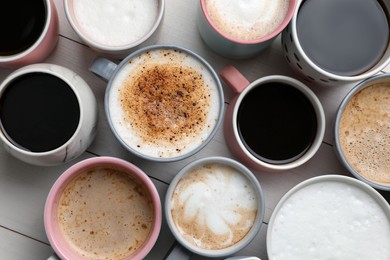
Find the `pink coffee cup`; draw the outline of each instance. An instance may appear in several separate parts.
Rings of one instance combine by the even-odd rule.
[[[96,175],[98,170],[107,169],[118,171],[127,175],[131,181],[138,184],[133,190],[142,196],[147,193],[148,201],[148,206],[152,215],[149,233],[141,239],[129,232],[129,237],[134,240],[136,239],[143,240],[138,248],[129,255],[121,255],[121,259],[141,259],[145,257],[153,247],[158,237],[160,231],[162,218],[161,201],[155,186],[146,174],[136,166],[126,161],[111,157],[97,157],[81,161],[68,169],[59,177],[49,192],[45,206],[44,215],[45,230],[51,245],[58,256],[62,259],[70,259],[75,260],[87,258],[81,254],[89,250],[80,251],[81,246],[79,247],[73,243],[64,227],[60,222],[64,223],[61,218],[65,217],[60,212],[60,206],[64,205],[65,201],[70,205],[73,203],[83,204],[88,206],[88,204],[79,201],[88,196],[88,191],[80,196],[76,203],[71,199],[71,195],[67,197],[67,200],[61,200],[65,191],[69,194],[69,187],[73,180],[77,181],[83,178],[75,179],[81,175],[81,174],[92,171],[92,175]],[[102,214],[98,217],[109,215],[108,221],[112,217],[116,218],[115,214],[124,208],[123,204],[117,205],[118,201],[113,199],[114,210],[105,212],[106,206],[96,194],[91,197],[95,196],[98,201],[98,207],[93,208],[94,212],[102,210]],[[87,224],[82,223],[79,229],[86,229],[87,233],[96,235],[100,232],[117,236],[120,231],[114,230],[112,226],[106,225],[102,229],[95,228],[92,232],[88,229]],[[115,180],[105,178],[102,188],[97,192],[104,194]],[[95,185],[82,186],[79,182],[79,188],[70,190],[79,192],[92,189],[99,186],[95,181]],[[134,206],[131,210],[131,215],[143,214]],[[73,213],[79,217],[81,216],[80,212],[86,211],[91,212],[87,207]],[[114,241],[110,240],[104,246],[108,244],[121,243],[122,241]],[[119,188],[113,191],[114,193],[123,192],[123,189]],[[74,229],[70,232],[81,232],[78,230]],[[125,183],[122,180],[114,183]],[[129,200],[134,199],[130,195]],[[126,217],[122,224],[126,223]],[[126,200],[125,203],[131,203]],[[107,255],[102,256],[107,258]],[[83,216],[87,219],[89,217]]]
[[[7,5],[3,11],[10,14],[14,17],[21,14],[21,19],[28,14],[33,22],[26,22],[25,28],[18,28],[32,35],[33,32],[29,31],[34,23],[35,24],[37,19],[42,19],[42,25],[41,32],[36,36],[36,40],[26,42],[26,46],[25,46],[19,50],[13,50],[8,54],[0,54],[0,67],[7,68],[17,68],[34,63],[41,62],[51,54],[57,44],[59,31],[59,22],[56,8],[53,0],[41,0],[37,1],[31,1],[31,6],[27,6],[21,7],[14,3]],[[11,31],[12,30],[7,30],[7,32],[2,35],[2,41],[5,42],[11,37],[15,37]],[[40,8],[45,10],[40,12],[35,13],[37,8],[35,6],[41,4]],[[22,16],[20,9],[23,8],[23,12]],[[14,45],[11,43],[6,43],[10,46]],[[3,50],[0,50],[5,52],[9,51],[7,46],[7,51]],[[6,10],[8,6],[9,10]],[[11,23],[9,26],[13,26]]]

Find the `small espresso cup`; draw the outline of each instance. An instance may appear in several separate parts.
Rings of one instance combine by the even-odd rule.
[[[235,59],[252,57],[268,47],[287,25],[290,21],[294,12],[297,0],[279,0],[257,1],[232,1],[210,0],[199,0],[198,23],[198,28],[201,36],[204,41],[212,50],[221,55],[226,57]]]
[[[375,188],[390,191],[390,118],[389,114],[390,108],[390,74],[382,74],[365,80],[358,84],[348,93],[339,106],[336,117],[334,127],[335,148],[339,159],[352,175]]]
[[[192,162],[183,168],[175,177],[170,184],[165,199],[165,212],[168,225],[171,231],[177,240],[183,247],[176,247],[167,259],[187,259],[192,253],[208,257],[224,257],[234,254],[249,244],[259,231],[264,217],[264,199],[261,186],[251,171],[239,162],[225,157],[207,157]],[[181,258],[174,257],[177,251],[181,252]]]
[[[282,42],[284,54],[288,63],[296,73],[309,82],[325,86],[341,86],[348,83],[356,83],[374,75],[378,73],[390,63],[389,32],[389,18],[390,0],[359,1],[347,0],[338,1],[304,0],[299,2],[289,26],[282,32]]]
[[[160,162],[167,162],[181,160],[194,154],[204,147],[213,137],[222,121],[224,101],[222,87],[218,76],[205,60],[191,51],[175,46],[151,46],[134,52],[117,65],[103,58],[96,59],[90,68],[92,72],[109,81],[106,89],[105,100],[105,111],[111,128],[116,137],[127,150],[144,159]]]
[[[156,42],[161,26],[164,14],[165,4],[165,0],[144,0],[140,1],[102,0],[98,1],[94,0],[84,1],[68,0],[64,0],[64,5],[66,16],[71,26],[79,37],[89,46],[97,52],[108,54],[117,57],[122,57],[126,56],[137,48],[148,46]]]
[[[321,104],[317,97],[307,86],[292,78],[279,75],[268,76],[258,79],[251,83],[233,66],[226,66],[220,73],[222,80],[237,94],[230,103],[227,110],[224,123],[224,133],[227,144],[231,151],[243,162],[255,170],[276,171],[285,171],[299,166],[308,161],[318,150],[322,142],[325,130],[325,115]]]
[[[37,0],[33,1],[25,0],[17,0],[15,1],[4,1],[2,5],[2,14],[0,18],[1,37],[0,48],[0,67],[9,68],[18,68],[30,64],[39,62],[45,59],[54,49],[58,40],[59,23],[56,9],[53,0]]]
[[[98,157],[84,160],[68,168],[57,180],[52,187],[48,195],[44,211],[44,218],[45,230],[50,243],[58,257],[65,259],[79,260],[84,259],[143,259],[153,247],[158,237],[160,231],[162,218],[161,203],[156,187],[146,174],[136,166],[126,161],[111,157]]]
[[[64,67],[52,64],[42,64],[24,66],[10,74],[0,85],[0,137],[6,150],[15,157],[27,163],[44,166],[56,165],[68,162],[83,153],[92,142],[95,136],[98,117],[97,102],[92,90],[82,78],[72,71]]]

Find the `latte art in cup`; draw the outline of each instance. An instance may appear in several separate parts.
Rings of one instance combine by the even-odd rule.
[[[289,0],[227,0],[206,0],[206,10],[211,21],[219,30],[230,37],[240,40],[255,40],[266,36],[274,32],[283,22],[287,14],[289,7]]]
[[[163,49],[155,49],[139,54],[129,61],[117,74],[112,83],[109,98],[109,113],[112,124],[116,132],[125,144],[141,154],[156,158],[170,158],[180,156],[190,152],[202,145],[216,126],[219,116],[221,104],[217,82],[211,72],[199,61],[189,54],[177,49],[161,48]]]
[[[177,184],[174,190],[171,200],[171,209],[172,219],[176,227],[183,238],[195,246],[204,249],[217,250],[229,247],[237,243],[246,236],[254,224],[258,210],[257,205],[258,205],[256,192],[248,178],[232,167],[222,164],[215,163],[204,165],[193,169],[184,176]]]

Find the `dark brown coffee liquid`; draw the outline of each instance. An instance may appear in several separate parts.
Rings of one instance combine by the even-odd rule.
[[[2,129],[8,137],[10,141],[21,148],[35,152],[45,152],[59,147],[68,141],[73,135],[78,127],[80,116],[80,107],[76,96],[72,89],[62,80],[52,75],[43,73],[31,73],[22,76],[11,82],[5,90],[0,99],[0,121]]]
[[[382,57],[389,43],[389,26],[387,16],[379,0],[305,0],[299,10],[297,21],[297,32],[300,44],[308,57],[318,66],[327,71],[338,75],[349,76],[357,75],[365,72],[375,65]]]
[[[277,164],[287,163],[296,159],[303,155],[310,147],[315,137],[317,126],[317,121],[315,111],[310,101],[297,89],[288,85],[280,83],[267,83],[251,90],[243,99],[238,112],[237,125],[239,133],[244,144],[251,153],[258,158],[266,162]]]
[[[45,1],[41,0],[2,0],[0,6],[1,13],[0,16],[0,31],[1,35],[0,46],[0,56],[10,56],[21,52],[27,49],[37,41],[44,29],[47,15],[46,10]]]

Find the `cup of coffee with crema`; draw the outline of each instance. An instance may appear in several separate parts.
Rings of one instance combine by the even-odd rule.
[[[30,164],[46,166],[62,164],[72,160],[85,151],[94,140],[98,118],[97,102],[94,94],[86,82],[78,75],[69,69],[58,65],[41,63],[25,66],[11,73],[0,85],[0,139],[3,143],[6,150],[15,157]]]
[[[220,157],[206,157],[192,162],[183,168],[175,177],[170,184],[165,199],[165,212],[168,225],[173,234],[184,248],[176,247],[167,259],[174,259],[175,251],[181,249],[183,255],[180,259],[192,254],[196,254],[208,257],[225,257],[235,253],[242,249],[251,242],[258,232],[263,221],[265,205],[261,186],[251,171],[239,162],[228,158]]]
[[[221,70],[220,74],[224,82],[235,92],[235,96],[230,103],[227,109],[224,124],[224,133],[227,144],[231,152],[250,167],[257,170],[272,171],[283,171],[298,167],[312,158],[321,145],[325,130],[325,117],[322,105],[312,90],[298,80],[283,75],[273,75],[260,78],[250,83],[235,67],[228,65]]]
[[[348,83],[358,82],[376,74],[389,64],[390,60],[389,35],[389,20],[390,0],[331,0],[327,1],[317,0],[304,0],[299,3],[289,26],[282,32],[282,42],[284,53],[288,63],[297,73],[310,82],[322,85],[339,86]]]
[[[102,58],[96,59],[89,70],[109,81],[105,96],[105,111],[111,128],[117,138],[125,148],[134,154],[144,159],[161,162],[175,161],[189,157],[199,151],[212,139],[221,123],[224,103],[222,86],[217,75],[212,68],[203,58],[188,50],[175,46],[151,46],[132,53],[118,65]]]
[[[49,192],[45,206],[44,217],[45,230],[50,243],[58,256],[62,259],[143,259],[153,247],[160,233],[162,215],[160,198],[156,188],[153,183],[145,173],[134,165],[126,161],[111,157],[97,157],[84,160],[68,168],[56,181]]]
[[[358,84],[349,92],[341,103],[337,112],[334,131],[335,145],[336,151],[339,158],[343,165],[356,177],[377,189],[390,190],[390,83],[390,74],[383,74],[368,79]]]
[[[248,58],[257,54],[269,46],[288,24],[292,18],[296,5],[297,0],[256,0],[252,1],[242,0],[200,0],[197,23],[200,34],[205,43],[214,51],[221,55],[231,58]]]
[[[269,260],[286,260],[297,259],[301,260],[324,259],[341,259],[345,260],[362,259],[390,259],[390,207],[387,201],[374,189],[368,185],[352,177],[331,174],[308,179],[295,186],[283,196],[275,208],[269,221],[267,233],[267,251]]]
[[[57,43],[58,39],[59,22],[56,8],[54,4],[53,0],[15,0],[13,1],[3,1],[1,6],[2,14],[0,17],[0,30],[1,34],[0,49],[0,67],[11,68],[18,68],[30,64],[39,62],[45,59],[54,49]]]
[[[64,5],[66,16],[71,26],[80,38],[90,47],[99,52],[109,54],[120,57],[126,56],[137,47],[144,47],[155,43],[159,33],[164,14],[165,4],[165,0],[129,0],[125,1],[119,0],[64,0]]]

